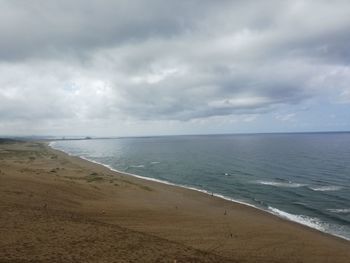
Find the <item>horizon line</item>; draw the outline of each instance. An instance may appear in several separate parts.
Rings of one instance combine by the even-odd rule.
[[[22,135],[18,136],[4,135],[0,135],[0,138],[9,139],[29,139],[50,140],[78,140],[101,139],[111,139],[134,138],[145,138],[160,137],[195,136],[211,136],[234,135],[272,135],[277,134],[275,135],[282,134],[315,134],[346,133],[350,133],[350,131],[292,131],[288,132],[258,132],[224,133],[220,133],[186,134],[168,134],[150,135],[146,135],[114,136],[98,136],[76,135]]]

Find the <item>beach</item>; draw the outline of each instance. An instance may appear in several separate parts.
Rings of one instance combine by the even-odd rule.
[[[350,242],[283,219],[249,206],[229,201],[200,192],[146,180],[113,171],[108,168],[50,148],[46,142],[13,142],[5,141],[0,143],[0,204],[1,208],[0,223],[0,262],[347,262],[350,256]]]

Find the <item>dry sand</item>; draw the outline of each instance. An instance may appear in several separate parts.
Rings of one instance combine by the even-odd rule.
[[[350,262],[350,242],[317,231],[279,218],[259,210],[246,206],[227,201],[198,192],[136,178],[111,171],[106,168],[49,148],[46,144],[33,142],[19,143],[0,142],[0,262],[333,262]]]

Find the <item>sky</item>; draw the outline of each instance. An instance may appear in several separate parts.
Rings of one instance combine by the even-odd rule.
[[[0,0],[0,135],[31,135],[134,136],[180,134],[241,133],[324,131],[350,131],[350,0],[303,0],[271,0],[261,1],[239,0],[113,0],[30,0]]]

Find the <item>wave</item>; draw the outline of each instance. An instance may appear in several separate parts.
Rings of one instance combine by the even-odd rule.
[[[341,209],[327,209],[327,211],[334,213],[345,214],[349,214],[350,212],[350,208],[345,208]]]
[[[270,206],[268,208],[272,213],[276,215],[287,219],[310,227],[321,231],[325,232],[327,228],[327,224],[323,223],[322,221],[317,218],[310,217],[303,215],[297,215],[289,213],[286,212]]]
[[[157,161],[152,161],[151,164],[159,164],[161,162]]]
[[[317,186],[313,187],[310,187],[308,188],[314,191],[337,191],[343,189],[343,187],[341,186]]]
[[[336,215],[332,214],[329,213],[333,209],[327,209],[328,213],[325,211],[323,209],[319,209],[305,203],[299,202],[293,202],[293,204],[303,208],[308,211],[310,211],[319,216],[322,216],[322,218],[326,218],[337,221],[338,224],[341,225],[347,225],[349,224],[349,220],[343,218]],[[335,213],[335,211],[338,211],[340,214],[342,209],[338,210],[339,209],[334,209],[333,213]],[[349,212],[350,214],[350,210],[349,208]],[[347,212],[343,212],[344,214]]]
[[[131,168],[143,168],[146,166],[144,165],[140,164],[142,165],[130,165]]]
[[[280,182],[272,181],[267,181],[259,180],[254,182],[262,185],[266,185],[278,187],[287,187],[296,188],[306,186],[305,184],[295,183],[289,182],[291,181],[284,182],[278,181]]]
[[[322,221],[318,218],[316,217],[312,217],[304,215],[298,215],[289,213],[270,206],[268,208],[269,212],[270,212],[275,215],[286,219],[315,229],[320,231],[326,233],[336,236],[343,239],[350,240],[349,236],[348,235],[349,231],[346,227],[345,225],[339,225],[329,224]]]

